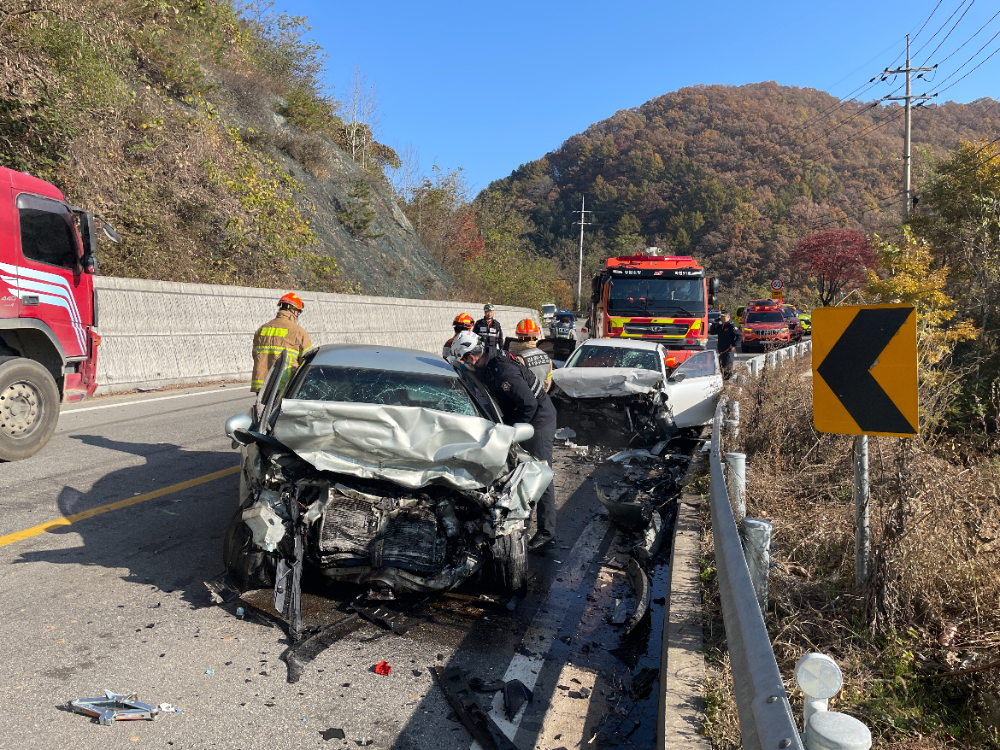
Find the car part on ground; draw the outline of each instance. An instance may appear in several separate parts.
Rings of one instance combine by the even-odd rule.
[[[156,720],[161,710],[156,706],[138,701],[138,695],[134,693],[130,694],[117,694],[109,690],[105,690],[105,696],[97,698],[80,698],[70,702],[71,711],[97,718],[100,725],[110,726],[117,721]]]
[[[435,670],[441,687],[450,705],[461,722],[484,750],[518,750],[513,742],[504,734],[490,714],[481,707],[475,693],[469,685],[461,669],[456,666],[445,667],[437,666]]]

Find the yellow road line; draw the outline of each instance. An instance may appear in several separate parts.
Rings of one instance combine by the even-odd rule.
[[[158,498],[227,476],[238,473],[240,465],[229,468],[143,494],[73,514],[0,537],[0,548],[49,531],[59,527],[71,525],[76,522],[109,512],[138,504],[149,500]]]

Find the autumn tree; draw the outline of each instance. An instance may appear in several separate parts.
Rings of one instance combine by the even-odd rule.
[[[813,234],[800,241],[789,259],[790,265],[805,275],[816,280],[821,305],[830,306],[840,293],[849,287],[866,282],[866,272],[874,267],[875,255],[866,237],[858,231],[836,229]]]

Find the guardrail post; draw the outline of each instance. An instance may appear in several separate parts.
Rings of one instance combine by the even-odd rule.
[[[743,519],[746,515],[745,489],[746,485],[746,455],[738,452],[730,452],[725,455],[728,468],[726,480],[728,493],[733,503],[734,513],[737,519]]]
[[[766,612],[768,597],[768,579],[770,563],[770,549],[773,527],[771,523],[761,519],[753,518],[744,518],[741,523],[743,552],[762,616]]]

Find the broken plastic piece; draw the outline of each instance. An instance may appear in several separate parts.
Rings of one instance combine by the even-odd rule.
[[[112,725],[115,721],[138,720],[155,720],[161,710],[155,706],[137,701],[137,694],[116,694],[109,690],[105,690],[105,698],[82,698],[71,701],[70,706],[74,712],[90,716],[96,717],[101,725]]]
[[[256,546],[272,553],[285,534],[285,528],[283,520],[275,513],[267,503],[261,502],[256,505],[243,511],[242,519],[253,534],[253,541]]]
[[[333,739],[346,739],[345,732],[339,728],[329,728],[320,732],[321,737],[326,741]]]
[[[562,427],[557,429],[554,435],[555,439],[563,439],[568,440],[577,436],[577,433],[572,429],[568,427]]]
[[[391,674],[391,667],[388,662],[384,661],[380,661],[374,668],[375,673],[380,675],[387,676]]]
[[[469,685],[475,692],[491,693],[499,691],[504,688],[504,682],[501,680],[484,680],[478,677],[472,677],[467,680]]]
[[[245,615],[245,609],[242,607],[238,607],[236,611],[236,614],[237,618],[242,619]]]
[[[509,721],[513,722],[514,718],[523,704],[533,700],[533,694],[520,680],[514,679],[504,684],[503,689],[503,698],[506,716]]]
[[[439,666],[435,668],[441,686],[449,703],[463,725],[485,750],[517,750],[516,746],[501,730],[491,715],[482,709],[459,667],[453,666],[446,668]]]
[[[630,584],[635,592],[636,598],[636,607],[626,625],[625,634],[627,638],[648,612],[651,594],[648,578],[634,558],[629,564],[626,574]]]

